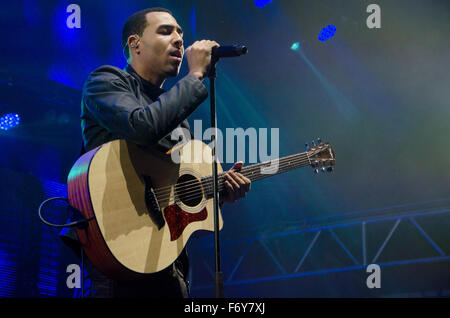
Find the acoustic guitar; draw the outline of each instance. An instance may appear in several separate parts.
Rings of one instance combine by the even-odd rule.
[[[68,176],[68,191],[69,203],[81,212],[86,219],[90,219],[84,228],[75,228],[88,259],[104,274],[114,279],[132,279],[160,271],[172,264],[179,255],[194,232],[202,230],[214,232],[212,166],[211,147],[198,140],[191,140],[177,150],[181,163],[175,163],[171,156],[152,149],[146,149],[126,140],[115,140],[87,152],[76,161]],[[321,143],[307,148],[305,152],[266,162],[243,167],[240,172],[252,181],[258,180],[304,166],[312,166],[317,173],[319,169],[331,171],[335,162],[334,152],[329,143]],[[217,162],[219,191],[225,190],[222,166]],[[219,211],[219,228],[223,227],[222,217]]]

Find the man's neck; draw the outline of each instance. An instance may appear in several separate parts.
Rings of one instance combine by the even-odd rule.
[[[149,82],[158,87],[161,88],[165,80],[165,78],[158,75],[154,73],[150,70],[146,68],[141,64],[137,63],[136,60],[133,59],[130,64],[131,66],[138,75]]]

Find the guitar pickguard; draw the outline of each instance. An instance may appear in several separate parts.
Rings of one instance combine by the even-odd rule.
[[[180,237],[187,225],[193,222],[206,220],[207,216],[207,211],[205,206],[200,212],[194,214],[183,211],[177,204],[172,204],[164,209],[164,214],[166,222],[169,228],[171,237],[171,241],[175,241]]]

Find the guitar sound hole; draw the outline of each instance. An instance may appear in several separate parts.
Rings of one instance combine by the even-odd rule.
[[[188,206],[191,207],[197,206],[202,201],[203,195],[200,181],[193,176],[188,174],[183,174],[185,175],[180,176],[175,187],[176,195],[179,201]]]

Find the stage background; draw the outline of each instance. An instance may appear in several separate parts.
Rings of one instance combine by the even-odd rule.
[[[304,152],[304,143],[318,137],[331,143],[336,153],[337,164],[334,172],[315,175],[308,167],[254,183],[246,199],[224,207],[223,258],[226,297],[343,297],[450,296],[450,197],[449,188],[450,166],[449,134],[450,104],[449,46],[450,2],[443,0],[376,0],[381,9],[381,29],[369,29],[366,24],[368,5],[375,1],[356,0],[298,1],[275,0],[259,8],[250,0],[95,1],[77,0],[81,10],[81,28],[70,29],[66,26],[68,1],[44,1],[22,0],[2,4],[0,30],[3,39],[0,72],[0,115],[17,112],[22,118],[19,126],[0,133],[0,297],[71,297],[73,291],[66,287],[66,267],[78,261],[57,237],[57,230],[40,224],[36,210],[43,200],[52,196],[66,196],[66,177],[80,151],[81,137],[79,116],[82,85],[88,74],[100,65],[108,64],[124,68],[125,62],[120,44],[122,24],[130,14],[147,7],[160,6],[170,9],[184,30],[185,47],[200,39],[213,39],[222,44],[245,44],[249,50],[246,56],[221,61],[218,67],[217,102],[219,128],[280,128],[279,156]],[[212,235],[189,241],[192,297],[213,297],[213,239]],[[368,289],[366,267],[372,263],[381,265],[381,289]],[[188,118],[192,127],[195,119],[202,119],[204,129],[209,123],[209,99]],[[47,211],[48,218],[64,223],[68,214],[60,203]],[[335,36],[324,42],[318,40],[320,30],[332,24],[337,28]],[[180,76],[166,81],[164,88],[168,89],[189,71],[184,60]],[[298,41],[298,50],[290,49]]]

